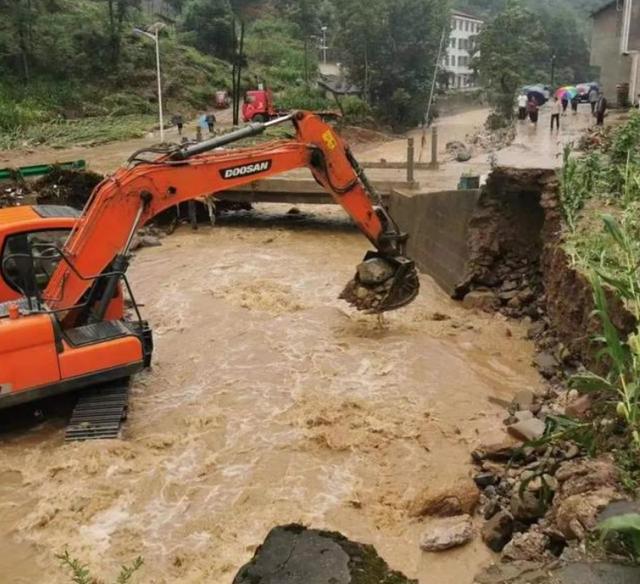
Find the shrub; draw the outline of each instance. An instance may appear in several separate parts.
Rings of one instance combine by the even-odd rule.
[[[329,109],[330,103],[321,91],[315,90],[301,86],[292,88],[279,95],[276,101],[279,107],[289,110],[298,109],[313,111]]]

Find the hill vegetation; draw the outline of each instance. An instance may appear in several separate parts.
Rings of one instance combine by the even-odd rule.
[[[372,116],[399,129],[420,123],[424,111],[442,32],[448,33],[450,2],[441,0],[171,0],[0,0],[0,147],[12,147],[22,141],[64,143],[65,139],[92,141],[138,135],[153,126],[156,109],[155,57],[152,40],[133,34],[133,29],[160,21],[166,26],[161,32],[163,95],[167,117],[178,112],[186,117],[212,107],[214,91],[225,89],[240,98],[244,91],[262,81],[276,92],[281,107],[323,108],[331,104],[314,88],[324,27],[331,58],[346,65],[352,83],[360,89],[365,102],[352,97],[344,102],[363,119]],[[559,3],[548,0],[520,0],[525,7],[532,8],[526,33],[540,29],[536,47],[517,73],[528,81],[544,81],[549,76],[551,55],[556,54],[556,78],[560,83],[586,80],[589,75],[585,9],[593,6],[586,0]],[[461,0],[453,4],[490,18],[514,0]]]

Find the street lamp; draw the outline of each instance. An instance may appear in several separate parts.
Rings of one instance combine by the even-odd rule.
[[[165,23],[157,22],[149,27],[145,30],[138,28],[133,28],[133,33],[138,35],[147,37],[155,41],[156,55],[157,81],[159,117],[160,131],[160,140],[162,144],[164,141],[164,132],[163,117],[162,94],[160,61],[159,42],[159,31],[165,27]]]
[[[323,62],[326,66],[327,62],[327,46],[326,35],[328,28],[327,26],[323,26],[321,27],[322,35],[322,47],[321,47],[323,51]]]

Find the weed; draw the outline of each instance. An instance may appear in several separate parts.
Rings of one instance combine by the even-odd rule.
[[[634,513],[611,517],[599,523],[597,529],[601,535],[601,542],[613,535],[634,560],[640,561],[640,514]]]
[[[67,549],[62,554],[56,554],[56,558],[60,561],[62,565],[71,571],[72,582],[75,584],[95,584],[99,581],[92,576],[86,564],[82,564],[77,558],[73,558]],[[144,564],[142,557],[138,556],[130,566],[125,565],[121,566],[120,572],[116,578],[115,584],[128,584],[131,580],[133,576]]]

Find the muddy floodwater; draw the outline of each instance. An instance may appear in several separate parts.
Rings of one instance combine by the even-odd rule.
[[[120,565],[142,555],[146,563],[135,581],[147,583],[228,583],[274,525],[295,522],[340,531],[354,539],[373,544],[392,567],[427,584],[470,584],[475,568],[492,560],[479,537],[466,547],[438,555],[421,553],[418,542],[426,524],[406,512],[414,497],[427,486],[446,487],[470,476],[469,453],[478,441],[501,439],[504,410],[491,399],[506,400],[523,387],[536,388],[540,381],[530,365],[532,347],[523,339],[523,329],[500,318],[469,313],[447,298],[428,277],[422,277],[422,292],[415,303],[383,320],[356,313],[336,298],[369,245],[337,209],[303,208],[303,215],[283,215],[287,208],[261,206],[258,212],[234,216],[194,233],[185,226],[163,241],[163,246],[139,251],[129,274],[145,315],[154,327],[156,347],[153,369],[136,377],[123,440],[64,444],[62,418],[0,434],[0,582],[68,583],[70,579],[53,555],[66,549],[91,566],[97,576],[112,582]]]

